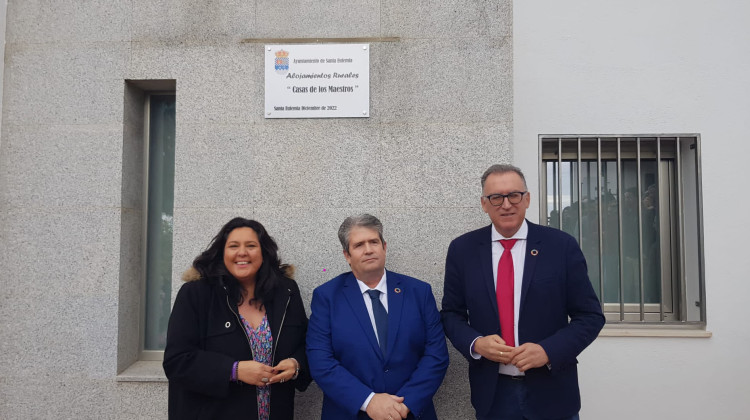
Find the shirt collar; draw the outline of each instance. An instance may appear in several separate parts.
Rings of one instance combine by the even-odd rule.
[[[382,294],[387,294],[387,280],[386,276],[388,271],[384,270],[383,276],[376,287],[371,290],[379,290]],[[362,295],[371,289],[365,284],[361,280],[357,279],[357,283],[359,287]]]
[[[493,242],[505,239],[517,239],[524,240],[527,238],[528,230],[528,226],[526,220],[524,219],[520,228],[512,237],[508,238],[505,237],[498,232],[493,223],[491,231],[491,239]]]

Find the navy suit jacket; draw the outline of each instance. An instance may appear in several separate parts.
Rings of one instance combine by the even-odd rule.
[[[361,293],[354,275],[350,272],[342,274],[315,289],[313,295],[307,334],[307,350],[311,374],[324,393],[322,419],[346,419],[369,418],[359,409],[370,393],[387,393],[405,397],[404,402],[416,418],[436,419],[432,398],[444,378],[449,361],[446,343],[437,306],[429,284],[407,276],[387,271],[388,327],[386,355],[382,354]]]
[[[524,415],[529,418],[559,418],[572,416],[580,410],[580,397],[577,377],[576,358],[597,336],[605,322],[600,303],[589,280],[585,259],[575,239],[563,231],[527,222],[528,230],[518,323],[518,345],[529,342],[541,344],[549,358],[549,366],[527,370],[525,381],[527,391]],[[471,343],[479,336],[501,335],[493,274],[490,225],[463,235],[452,241],[447,252],[443,301],[441,313],[446,334],[456,349],[469,360],[469,374],[472,404],[479,415],[488,415],[495,393],[499,364],[482,357],[476,361],[470,354]]]

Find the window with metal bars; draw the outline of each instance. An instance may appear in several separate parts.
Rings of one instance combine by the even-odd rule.
[[[608,323],[656,325],[673,324],[705,325],[705,298],[703,278],[702,217],[700,171],[700,136],[696,134],[676,135],[539,135],[541,161],[540,170],[540,223],[566,231],[577,239],[587,260],[590,278],[601,301]]]

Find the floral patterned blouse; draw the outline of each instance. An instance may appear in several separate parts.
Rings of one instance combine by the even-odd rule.
[[[249,338],[255,361],[267,365],[272,366],[273,361],[271,359],[272,355],[273,339],[266,315],[264,315],[258,329],[253,329],[243,316],[240,317]],[[262,387],[257,387],[257,400],[259,420],[268,420],[270,415],[270,386],[264,386]]]

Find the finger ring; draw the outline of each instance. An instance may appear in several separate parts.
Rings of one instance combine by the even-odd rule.
[[[269,381],[269,378],[263,377],[262,379],[261,377],[261,382],[266,383],[270,382]]]
[[[501,357],[502,357],[504,353],[501,351],[499,353]]]

